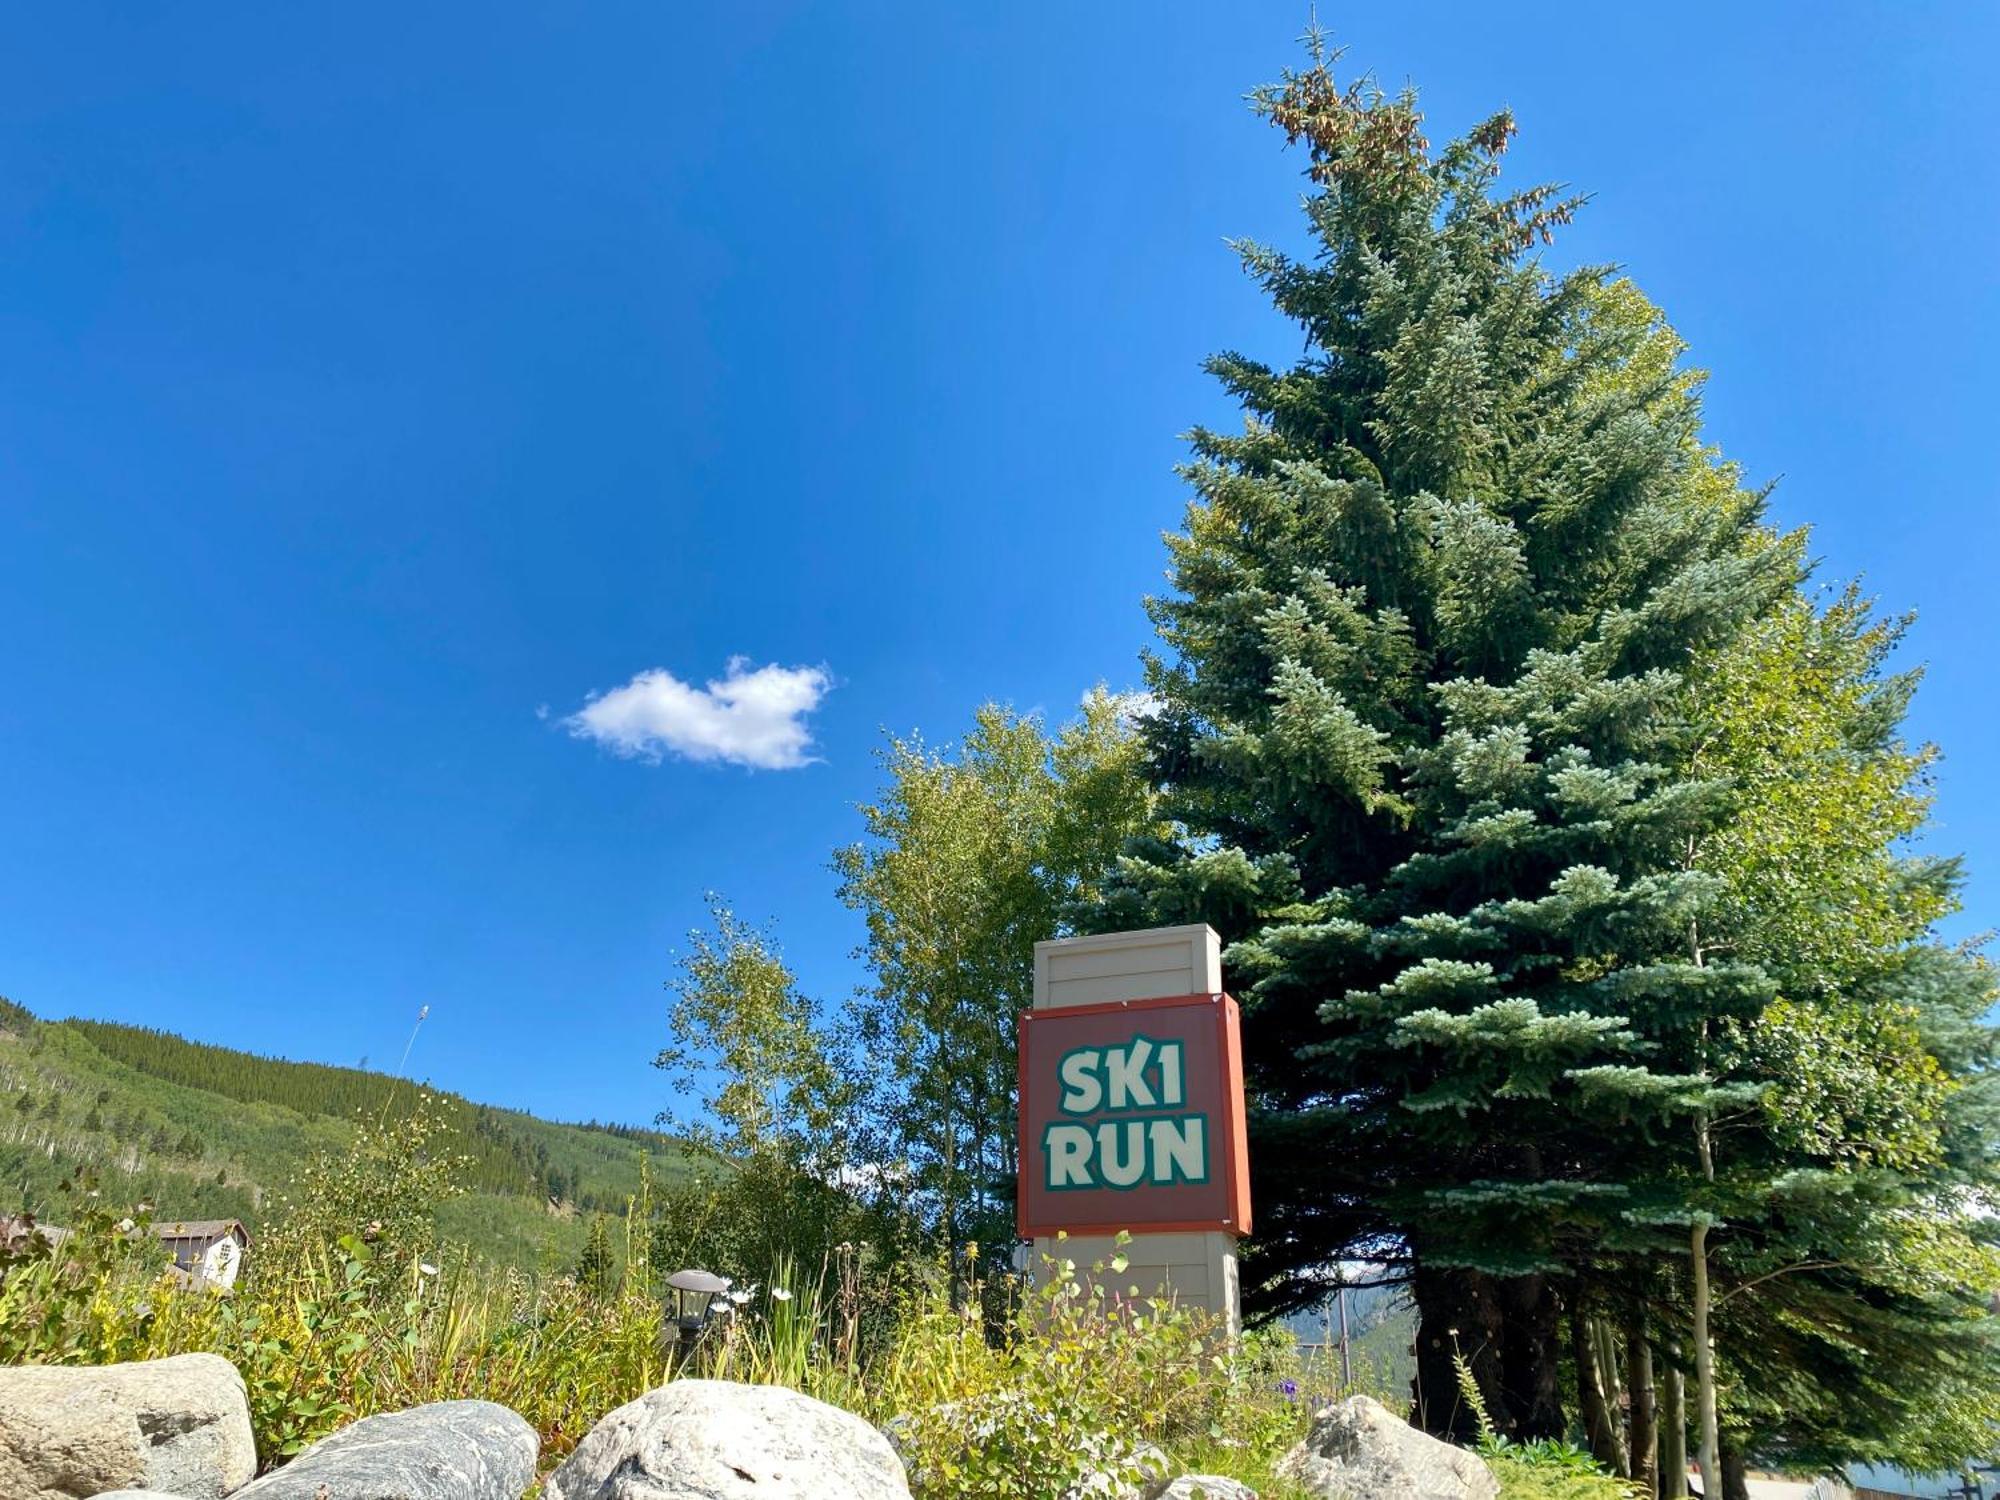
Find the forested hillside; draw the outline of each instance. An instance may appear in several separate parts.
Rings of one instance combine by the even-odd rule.
[[[658,1132],[619,1126],[561,1124],[477,1103],[364,1069],[285,1061],[190,1041],[161,1031],[84,1020],[44,1021],[18,1005],[0,998],[0,1212],[23,1207],[58,1223],[66,1214],[61,1184],[85,1166],[111,1201],[151,1201],[165,1217],[235,1216],[255,1226],[313,1150],[338,1150],[359,1118],[394,1120],[412,1110],[420,1092],[429,1092],[449,1109],[451,1151],[464,1157],[466,1194],[444,1206],[445,1234],[496,1260],[527,1266],[547,1257],[568,1263],[582,1243],[583,1219],[593,1212],[619,1213],[638,1186],[643,1158],[664,1178],[678,1174],[684,1162],[677,1144]]]

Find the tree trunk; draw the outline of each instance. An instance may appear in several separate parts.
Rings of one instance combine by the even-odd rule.
[[[1601,1316],[1592,1316],[1588,1324],[1595,1360],[1595,1369],[1610,1417],[1612,1431],[1622,1457],[1619,1473],[1629,1476],[1630,1456],[1624,1445],[1625,1425],[1625,1399],[1622,1349],[1617,1330],[1611,1322]]]
[[[1719,1474],[1719,1437],[1712,1339],[1709,1328],[1711,1305],[1707,1251],[1708,1226],[1705,1203],[1698,1211],[1690,1233],[1692,1292],[1692,1334],[1694,1343],[1701,1470],[1705,1500],[1714,1500],[1715,1477]],[[1703,1182],[1714,1184],[1716,1173],[1708,1114],[1699,1112],[1694,1118],[1695,1146]],[[1698,922],[1691,921],[1689,931],[1690,956],[1695,968],[1706,967]],[[1703,1018],[1698,1029],[1696,1060],[1705,1075],[1708,1061],[1708,1022]],[[1693,865],[1695,848],[1691,838],[1688,864]]]
[[[1477,1390],[1497,1431],[1509,1432],[1511,1421],[1502,1378],[1502,1317],[1492,1278],[1479,1272],[1455,1268],[1427,1268],[1420,1259],[1412,1279],[1412,1291],[1419,1310],[1413,1421],[1422,1431],[1451,1442],[1468,1443],[1478,1438],[1478,1416],[1461,1396],[1453,1355],[1462,1355],[1470,1367]]]
[[[1658,1430],[1655,1403],[1653,1360],[1643,1308],[1635,1305],[1627,1321],[1625,1343],[1630,1465],[1628,1473],[1641,1496],[1654,1496],[1657,1490]]]
[[[1663,1400],[1660,1420],[1658,1493],[1661,1500],[1685,1500],[1688,1451],[1684,1378],[1679,1363],[1679,1349],[1669,1346],[1661,1383]]]
[[[1720,1452],[1720,1464],[1721,1482],[1719,1492],[1723,1500],[1750,1500],[1747,1485],[1747,1464],[1745,1455],[1733,1448],[1722,1448]]]
[[[1720,1473],[1720,1449],[1712,1341],[1709,1328],[1711,1301],[1708,1273],[1707,1244],[1708,1225],[1705,1220],[1697,1220],[1691,1231],[1690,1245],[1692,1273],[1692,1335],[1695,1347],[1700,1464],[1705,1496],[1709,1495],[1716,1476]]]
[[[1622,1475],[1627,1472],[1627,1456],[1620,1451],[1619,1434],[1605,1394],[1589,1317],[1582,1298],[1580,1294],[1572,1296],[1570,1308],[1571,1353],[1577,1382],[1582,1419],[1588,1444],[1594,1458],[1609,1471]]]
[[[1509,1421],[1498,1425],[1505,1435],[1520,1442],[1562,1438],[1567,1426],[1562,1408],[1560,1385],[1561,1309],[1554,1284],[1547,1275],[1536,1274],[1505,1279],[1498,1284],[1503,1323],[1502,1374]]]

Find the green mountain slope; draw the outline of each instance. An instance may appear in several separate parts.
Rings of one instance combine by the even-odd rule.
[[[107,1199],[152,1202],[163,1217],[237,1217],[258,1225],[312,1151],[340,1149],[360,1119],[397,1119],[412,1109],[421,1086],[360,1069],[284,1061],[194,1042],[164,1032],[92,1021],[38,1019],[19,1005],[0,999],[0,1212],[24,1208],[60,1223],[65,1208],[59,1185],[80,1165],[89,1167]],[[678,1143],[656,1132],[617,1126],[564,1124],[426,1089],[445,1105],[451,1123],[450,1148],[468,1158],[467,1194],[447,1205],[441,1217],[445,1235],[498,1262],[523,1266],[574,1261],[590,1212],[619,1213],[639,1184],[642,1159],[663,1179],[686,1170]]]

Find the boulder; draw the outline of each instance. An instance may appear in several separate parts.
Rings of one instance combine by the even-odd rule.
[[[37,1366],[0,1369],[0,1495],[9,1500],[77,1500],[128,1487],[195,1500],[215,1500],[244,1484],[255,1473],[256,1457],[243,1381],[229,1361],[212,1354],[188,1354],[157,1360],[89,1367]]]
[[[909,1500],[903,1464],[883,1434],[854,1415],[784,1388],[709,1380],[679,1379],[613,1411],[597,1423],[546,1484],[546,1500]]]
[[[1417,1431],[1371,1398],[1358,1395],[1319,1411],[1308,1436],[1279,1461],[1276,1474],[1322,1500],[1497,1500],[1499,1485],[1478,1456]]]
[[[283,1467],[240,1490],[232,1500],[518,1500],[535,1477],[539,1449],[537,1434],[521,1416],[494,1402],[461,1400],[435,1403],[361,1419],[305,1449]]]
[[[1239,1481],[1221,1476],[1194,1474],[1179,1476],[1154,1494],[1149,1500],[1259,1500],[1257,1491]]]

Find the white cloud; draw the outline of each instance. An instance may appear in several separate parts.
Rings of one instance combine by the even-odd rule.
[[[734,657],[727,664],[725,675],[697,689],[660,668],[640,672],[624,685],[592,698],[560,722],[576,737],[592,740],[617,754],[656,762],[668,755],[696,762],[717,761],[763,769],[792,769],[811,763],[811,735],[805,720],[832,687],[831,675],[823,667],[752,666],[746,657]]]

